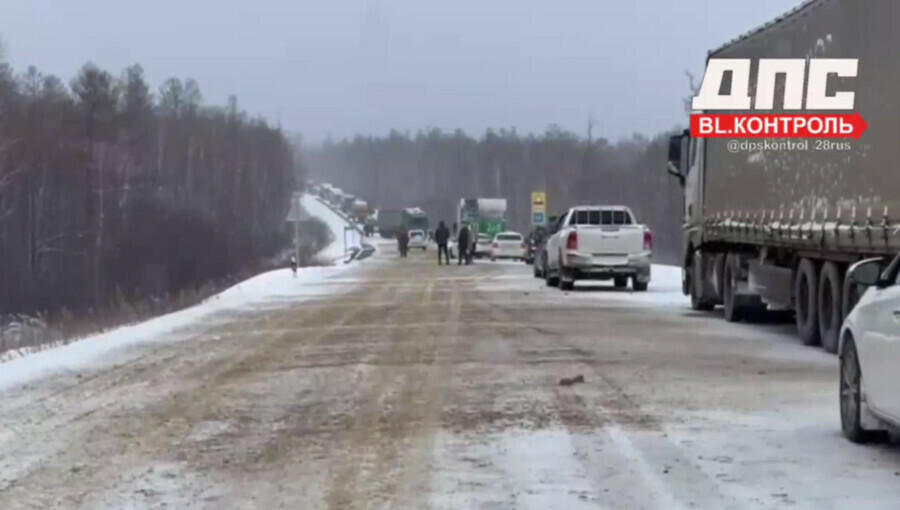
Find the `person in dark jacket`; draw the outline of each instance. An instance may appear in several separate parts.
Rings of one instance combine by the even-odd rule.
[[[450,233],[444,222],[440,220],[439,225],[434,233],[434,239],[438,247],[438,257],[439,265],[442,265],[442,255],[448,266],[450,263],[448,244],[450,237]]]
[[[470,232],[467,226],[463,225],[459,230],[458,239],[458,248],[459,254],[458,265],[462,265],[465,259],[467,265],[469,263],[470,239]]]
[[[400,253],[400,257],[406,257],[408,249],[409,241],[409,234],[405,229],[401,229],[401,232],[397,235],[398,242],[398,246]]]

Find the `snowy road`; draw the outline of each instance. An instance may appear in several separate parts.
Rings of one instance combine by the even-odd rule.
[[[648,294],[630,294],[601,285],[564,294],[531,277],[528,265],[482,262],[470,267],[437,267],[431,250],[400,261],[389,246],[361,265],[301,282],[307,298],[270,300],[210,314],[153,342],[132,345],[91,364],[5,386],[0,401],[0,508],[169,509],[377,508],[692,509],[894,509],[900,506],[900,448],[852,446],[840,436],[836,402],[836,358],[799,344],[784,325],[737,325],[690,312],[678,289],[677,271],[658,267]],[[584,375],[585,383],[560,387],[560,378]]]

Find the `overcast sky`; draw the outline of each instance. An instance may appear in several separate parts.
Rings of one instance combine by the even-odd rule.
[[[88,59],[116,74],[127,65],[140,62],[155,90],[167,76],[197,79],[208,103],[222,103],[233,92],[248,112],[261,114],[312,141],[358,134],[383,134],[392,128],[414,130],[421,127],[460,128],[478,135],[489,127],[515,127],[521,132],[541,132],[551,123],[583,133],[589,115],[596,117],[596,134],[616,139],[638,132],[652,135],[683,120],[682,98],[688,91],[685,69],[702,75],[705,52],[794,7],[800,0],[276,0],[1,0],[0,5],[0,34],[8,61],[20,72],[30,64],[68,80]]]

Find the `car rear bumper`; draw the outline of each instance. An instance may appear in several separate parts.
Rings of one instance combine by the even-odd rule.
[[[572,276],[578,279],[606,280],[624,277],[632,277],[641,282],[649,282],[651,278],[651,254],[647,252],[633,255],[619,257],[586,255],[570,252],[566,256],[565,270]]]
[[[525,252],[499,251],[491,251],[490,255],[492,258],[505,259],[514,259],[525,258],[526,256]]]

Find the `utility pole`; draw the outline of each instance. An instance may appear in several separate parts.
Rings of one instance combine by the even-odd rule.
[[[297,213],[294,219],[295,227],[295,255],[298,266],[300,261],[300,211],[301,210],[300,197],[299,193],[295,192],[293,197]]]

